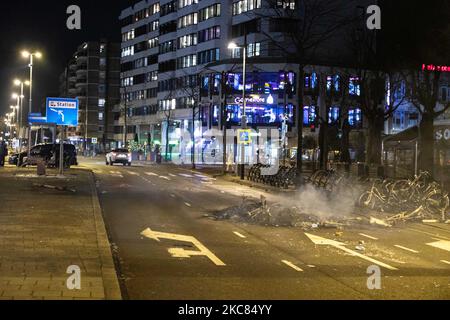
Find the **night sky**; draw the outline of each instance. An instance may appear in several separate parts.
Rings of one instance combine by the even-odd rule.
[[[1,41],[0,46],[0,115],[4,115],[14,101],[10,101],[10,93],[17,89],[12,86],[12,81],[16,76],[27,80],[29,76],[28,62],[20,56],[21,50],[27,48],[41,51],[44,55],[43,59],[35,63],[34,70],[34,109],[40,106],[46,94],[58,94],[58,78],[66,63],[78,46],[85,41],[97,40],[103,37],[114,40],[120,41],[120,25],[118,20],[121,10],[137,2],[132,0],[46,0],[15,0],[13,1],[2,1],[0,7]],[[82,31],[71,31],[66,28],[67,17],[66,10],[71,3],[80,6],[82,13]]]
[[[34,92],[34,109],[41,105],[47,95],[58,94],[58,78],[68,60],[80,44],[86,41],[95,41],[105,37],[111,40],[120,41],[120,25],[118,20],[121,10],[139,1],[133,0],[26,0],[3,1],[0,6],[1,41],[0,46],[0,115],[4,115],[12,103],[10,96],[12,91],[17,89],[12,86],[12,81],[16,76],[26,80],[29,74],[28,63],[19,53],[24,49],[43,51],[44,59],[35,63]],[[450,33],[449,20],[450,0],[429,0],[425,2],[420,0],[379,0],[382,5],[382,14],[383,32],[386,37],[383,56],[402,61],[417,56],[414,63],[419,65],[423,62],[449,64],[450,50],[448,46]],[[82,12],[82,31],[71,31],[66,28],[66,8],[72,4],[80,5]],[[439,53],[439,61],[434,57]]]

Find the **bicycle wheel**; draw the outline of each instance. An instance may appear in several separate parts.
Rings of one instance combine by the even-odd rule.
[[[375,198],[370,191],[365,191],[360,197],[358,201],[358,205],[361,207],[365,207],[367,208],[374,209],[376,203]]]
[[[444,219],[448,218],[449,214],[448,209],[449,211],[449,198],[447,194],[443,194],[439,191],[430,193],[424,201],[424,206],[427,212],[435,218]]]

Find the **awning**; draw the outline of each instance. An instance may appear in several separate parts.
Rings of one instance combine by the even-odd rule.
[[[418,139],[419,131],[418,126],[414,126],[409,128],[394,135],[391,135],[387,137],[383,140],[385,145],[388,144],[398,144],[404,142],[402,143],[414,142]]]

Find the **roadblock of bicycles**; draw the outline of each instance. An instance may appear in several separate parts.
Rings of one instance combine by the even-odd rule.
[[[247,174],[247,179],[253,182],[260,183],[280,188],[288,189],[291,186],[295,186],[296,168],[294,167],[281,166],[277,172],[271,172],[271,166],[267,165],[260,164],[256,164],[251,167]]]
[[[333,171],[318,170],[307,180],[316,187],[331,191],[337,187],[342,188],[359,186],[363,187],[363,191],[357,200],[357,205],[361,208],[365,208],[382,213],[390,214],[386,220],[389,224],[403,221],[431,219],[445,221],[450,220],[449,195],[438,182],[432,180],[431,175],[427,172],[423,172],[411,179],[394,180],[392,179],[383,179],[370,180],[366,178],[353,179],[345,177],[344,174]]]

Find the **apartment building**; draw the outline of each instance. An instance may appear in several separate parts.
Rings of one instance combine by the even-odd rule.
[[[284,12],[297,12],[297,2],[293,0],[223,0],[148,0],[139,2],[123,11],[120,16],[122,24],[121,67],[121,105],[116,107],[116,120],[115,137],[118,142],[137,140],[143,144],[171,145],[175,149],[183,128],[201,137],[204,130],[221,127],[224,122],[231,129],[240,127],[243,88],[242,55],[244,45],[247,53],[246,100],[246,111],[248,126],[254,129],[286,129],[289,147],[295,152],[297,125],[296,120],[299,109],[297,105],[298,64],[292,42],[283,34],[288,26]],[[303,108],[304,120],[304,134],[317,137],[316,125],[318,112],[332,121],[340,117],[339,99],[328,99],[331,92],[348,90],[347,96],[354,98],[349,111],[350,123],[356,131],[362,128],[363,115],[357,105],[360,89],[357,78],[339,76],[346,62],[346,50],[339,43],[341,39],[334,37],[323,43],[321,48],[308,58],[308,65],[305,69],[305,104]],[[362,8],[350,7],[351,15]],[[127,116],[126,136],[124,116],[125,112]],[[236,45],[234,49],[228,49],[231,42]],[[318,100],[323,106],[317,109]],[[200,150],[202,142],[199,138]],[[343,84],[344,79],[349,83]]]
[[[114,120],[113,107],[120,102],[120,44],[101,40],[102,41],[87,42],[80,45],[72,56],[60,78],[60,97],[79,98],[79,127],[69,129],[69,139],[83,151],[86,149],[92,151],[101,152],[109,149],[114,138]]]

